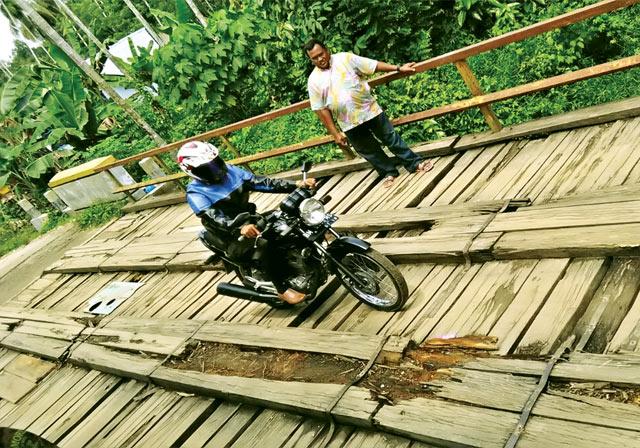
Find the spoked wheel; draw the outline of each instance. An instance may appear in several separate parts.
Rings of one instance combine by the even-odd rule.
[[[404,277],[388,258],[373,249],[370,249],[363,253],[357,252],[346,253],[339,261],[346,271],[339,269],[339,277],[344,286],[361,301],[377,309],[385,311],[397,311],[403,307],[408,297],[408,289]]]

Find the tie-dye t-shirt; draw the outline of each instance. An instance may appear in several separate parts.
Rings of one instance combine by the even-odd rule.
[[[377,61],[355,55],[351,53],[338,53],[331,55],[330,68],[325,70],[315,67],[308,80],[308,87],[311,109],[316,110],[327,108],[331,111],[342,131],[346,131],[379,115],[383,111],[371,93],[368,83],[362,78],[375,72]]]

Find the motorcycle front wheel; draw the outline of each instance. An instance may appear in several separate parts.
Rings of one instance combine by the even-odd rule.
[[[387,257],[372,249],[369,249],[365,252],[350,252],[345,254],[337,260],[344,269],[338,268],[338,276],[343,285],[360,301],[379,310],[386,311],[396,311],[401,310],[408,298],[408,288],[404,277],[396,267]]]

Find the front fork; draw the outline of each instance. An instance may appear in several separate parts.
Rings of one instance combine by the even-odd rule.
[[[361,279],[356,276],[345,266],[338,260],[338,257],[343,254],[350,252],[365,252],[369,249],[370,244],[358,238],[342,236],[330,227],[327,230],[337,238],[326,248],[316,241],[313,243],[317,250],[329,259],[339,273],[348,278],[356,285],[364,288],[366,285]]]

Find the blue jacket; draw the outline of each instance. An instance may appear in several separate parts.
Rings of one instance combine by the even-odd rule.
[[[256,213],[255,204],[249,202],[249,192],[254,191],[281,193],[292,192],[296,187],[295,182],[281,179],[273,179],[263,176],[256,176],[250,172],[234,165],[227,164],[227,174],[223,182],[218,184],[209,184],[195,179],[187,186],[187,201],[195,214],[201,218],[204,226],[210,231],[220,234],[235,232],[230,223],[238,214],[243,212]]]

